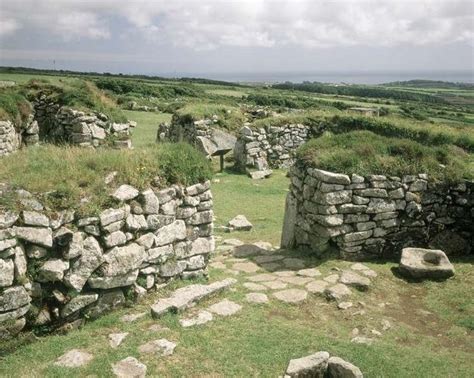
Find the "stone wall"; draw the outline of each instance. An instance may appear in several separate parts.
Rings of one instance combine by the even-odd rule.
[[[180,116],[175,114],[172,119],[171,124],[163,123],[159,125],[157,140],[163,142],[167,141],[174,142],[186,142],[194,146],[209,157],[217,155],[223,155],[234,149],[236,138],[232,135],[217,128],[218,117],[208,118],[199,120],[195,120],[189,116]]]
[[[39,140],[38,131],[39,133],[38,123],[34,120],[33,115],[30,115],[24,125],[19,126],[15,126],[12,121],[0,121],[0,157],[8,155],[16,151],[24,145],[28,146],[37,144]]]
[[[245,171],[247,167],[263,170],[269,167],[274,168],[289,168],[293,163],[294,152],[300,146],[308,140],[320,133],[313,127],[301,124],[288,124],[281,126],[267,126],[263,128],[253,129],[248,126],[244,126],[240,131],[234,151],[234,155],[236,166],[240,171]]]
[[[44,95],[40,95],[34,103],[35,118],[38,122],[40,139],[55,143],[66,143],[86,147],[97,147],[106,144],[119,148],[131,148],[131,142],[130,138],[131,128],[136,126],[136,122],[120,123],[115,123],[109,120],[105,114],[101,113],[88,113],[60,106],[56,103],[50,100]]]
[[[331,244],[338,246],[342,258],[350,260],[361,260],[380,257],[389,258],[400,255],[402,248],[411,246],[439,248],[450,254],[463,254],[472,252],[474,223],[474,182],[465,182],[449,186],[433,183],[426,174],[389,177],[374,175],[364,177],[353,174],[352,176],[329,172],[305,166],[299,161],[290,171],[291,181],[290,192],[287,198],[284,226],[282,238],[282,246],[288,248],[300,247],[310,249],[320,254],[326,251]]]
[[[45,208],[29,193],[21,190],[17,193],[25,210],[20,212],[0,211],[0,337],[12,336],[26,326],[40,326],[49,329],[80,323],[84,317],[93,318],[125,302],[126,298],[140,296],[150,290],[160,287],[173,278],[187,278],[207,275],[207,265],[210,253],[214,250],[213,225],[213,203],[209,181],[188,187],[173,186],[163,190],[149,189],[142,192],[123,184],[112,196],[119,205],[102,211],[98,216],[84,217],[69,211],[56,212]],[[0,194],[10,189],[0,187]]]

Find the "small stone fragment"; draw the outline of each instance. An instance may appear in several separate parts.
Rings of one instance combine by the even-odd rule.
[[[124,333],[117,333],[109,334],[108,339],[109,337],[109,345],[113,348],[117,348],[129,334],[128,332]]]
[[[268,297],[266,294],[260,293],[250,293],[246,294],[246,300],[250,303],[260,304],[267,303],[268,301]]]
[[[93,359],[93,355],[83,350],[74,349],[67,352],[58,358],[54,363],[54,365],[63,367],[74,368],[80,367],[86,365]]]
[[[139,362],[136,358],[132,357],[128,357],[112,365],[112,370],[115,376],[119,378],[144,378],[146,374],[147,369],[146,365]]]

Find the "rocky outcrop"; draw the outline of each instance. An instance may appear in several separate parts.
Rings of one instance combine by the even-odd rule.
[[[325,252],[332,243],[337,245],[343,258],[351,260],[362,260],[370,258],[399,256],[403,247],[418,246],[423,247],[428,245],[445,250],[445,246],[454,253],[463,254],[472,252],[474,221],[474,183],[467,181],[451,185],[445,185],[432,182],[427,175],[423,174],[400,177],[388,177],[379,175],[359,176],[334,173],[306,166],[302,163],[298,163],[290,169],[291,185],[287,200],[284,227],[282,235],[282,247],[290,248],[297,247],[306,248],[320,254]],[[450,236],[439,237],[447,233]]]
[[[72,211],[39,210],[42,206],[29,193],[22,191],[38,210],[26,208],[19,213],[8,211],[0,212],[0,335],[9,337],[20,331],[26,324],[54,328],[83,317],[93,318],[124,303],[126,298],[160,287],[171,279],[206,276],[209,256],[214,249],[212,199],[209,181],[187,187],[173,186],[165,189],[151,188],[141,191],[127,185],[119,186],[112,196],[120,205],[115,208],[105,209],[96,216],[79,216]],[[219,290],[221,286],[211,284],[209,290]]]

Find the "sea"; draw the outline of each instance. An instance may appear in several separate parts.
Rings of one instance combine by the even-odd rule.
[[[398,72],[390,71],[384,72],[380,71],[376,72],[352,72],[348,71],[342,72],[297,72],[235,73],[176,73],[163,75],[169,77],[195,77],[241,83],[266,83],[270,84],[286,82],[300,83],[306,81],[312,82],[350,84],[379,84],[420,79],[427,80],[444,81],[458,83],[474,83],[474,69],[471,71],[426,71]]]

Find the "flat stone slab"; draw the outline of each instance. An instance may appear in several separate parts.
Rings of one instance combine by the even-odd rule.
[[[181,326],[186,328],[190,327],[204,324],[209,322],[213,320],[213,314],[207,311],[200,311],[196,316],[188,318],[180,319],[179,322]]]
[[[362,291],[366,291],[368,290],[371,283],[371,281],[366,277],[364,277],[352,271],[347,270],[342,272],[339,282],[348,286],[350,286]]]
[[[352,302],[340,302],[337,307],[339,308],[337,309],[345,310],[350,308],[354,305],[353,304]]]
[[[403,248],[399,268],[400,272],[405,276],[415,278],[425,278],[444,279],[453,276],[455,272],[453,266],[444,252],[440,250],[434,250],[418,248]]]
[[[291,277],[281,277],[280,280],[287,283],[294,285],[302,286],[312,281],[312,278],[306,277],[300,277],[295,276]]]
[[[299,303],[303,301],[307,298],[307,293],[305,290],[297,289],[288,289],[286,290],[278,291],[273,293],[274,296],[278,299],[284,302],[289,303]]]
[[[310,277],[315,278],[313,277],[321,276],[321,272],[317,269],[315,268],[309,268],[305,269],[301,269],[295,273],[300,276]]]
[[[339,275],[337,274],[332,274],[324,278],[323,279],[323,280],[329,283],[333,283],[333,284],[337,283],[339,279]]]
[[[260,270],[260,267],[254,263],[252,262],[241,262],[239,263],[235,263],[232,265],[232,269],[240,271],[247,273],[254,273]]]
[[[290,360],[290,361],[286,370],[285,376],[290,377],[309,377],[322,378],[325,374],[328,364],[329,357],[329,353],[323,351],[304,357]]]
[[[287,268],[292,269],[301,269],[305,268],[306,264],[304,260],[296,258],[287,258],[282,261],[284,266]]]
[[[268,289],[267,287],[261,284],[256,283],[252,282],[247,282],[242,285],[246,288],[246,289],[254,291],[264,291]]]
[[[283,260],[285,257],[282,255],[274,254],[271,254],[267,255],[257,256],[253,258],[254,261],[259,264],[263,264],[275,262]]]
[[[345,285],[341,283],[336,284],[325,289],[324,293],[325,293],[328,299],[338,301],[352,294],[351,290]]]
[[[148,314],[145,312],[141,313],[133,314],[128,314],[121,317],[120,320],[123,322],[133,322],[142,318],[146,316]]]
[[[283,266],[277,262],[274,262],[270,263],[264,263],[260,265],[262,269],[263,269],[269,272],[274,272],[281,268]]]
[[[58,358],[54,363],[54,365],[63,367],[72,368],[76,368],[84,366],[91,362],[94,356],[86,351],[78,349],[74,349],[67,352]]]
[[[174,343],[166,339],[160,339],[158,340],[154,340],[140,346],[138,349],[141,354],[154,354],[160,356],[168,356],[173,354],[176,347],[176,343]]]
[[[238,281],[232,278],[228,278],[221,281],[217,281],[208,285],[197,284],[188,286],[175,290],[170,297],[161,299],[151,306],[151,313],[153,317],[159,317],[168,312],[177,312],[189,307],[201,300],[227,288],[234,284]]]
[[[132,357],[128,357],[112,365],[112,371],[115,376],[121,378],[142,378],[146,376],[147,366],[139,362],[136,358]]]
[[[267,295],[262,293],[249,293],[246,295],[246,299],[248,303],[262,304],[267,303],[269,300]]]
[[[272,290],[277,290],[286,289],[288,286],[288,284],[279,280],[274,280],[276,281],[270,281],[262,282],[262,285],[264,285],[268,288]]]
[[[296,272],[294,271],[286,270],[282,270],[284,271],[280,271],[274,272],[274,275],[281,277],[287,277],[296,275]]]
[[[267,273],[262,273],[264,274],[260,274],[252,276],[247,277],[248,280],[255,282],[271,281],[276,279],[277,278],[275,275]]]
[[[317,294],[323,294],[326,288],[329,284],[328,282],[321,280],[317,280],[309,282],[305,287],[310,293]]]
[[[113,348],[117,348],[123,341],[128,335],[130,333],[126,332],[128,333],[116,333],[110,334],[108,335],[109,341],[109,345]]]
[[[254,256],[260,256],[264,254],[268,253],[268,251],[255,244],[245,244],[238,246],[234,247],[233,252],[233,256],[239,258],[244,258]]]
[[[232,238],[234,239],[226,239],[222,241],[222,245],[227,245],[237,247],[235,246],[240,246],[244,244],[244,242],[238,239]]]
[[[236,303],[226,299],[223,300],[209,307],[208,310],[211,312],[221,316],[230,316],[238,312],[242,309],[242,308],[243,307]]]

